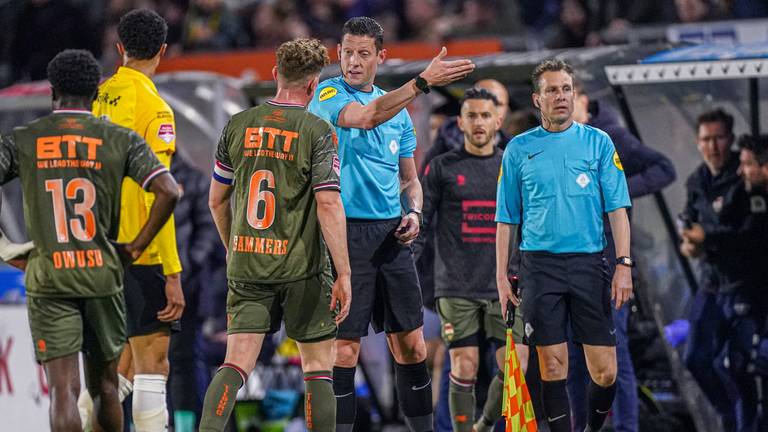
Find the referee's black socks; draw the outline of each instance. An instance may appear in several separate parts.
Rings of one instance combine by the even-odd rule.
[[[333,386],[336,402],[336,432],[351,432],[356,418],[356,393],[354,380],[355,378],[356,367],[350,368],[335,366],[333,370]]]
[[[396,386],[400,407],[405,417],[406,424],[411,432],[428,432],[433,430],[432,383],[425,361],[414,364],[400,364],[395,361]]]
[[[546,381],[542,380],[542,400],[545,414],[551,432],[570,432],[571,428],[570,411],[570,407],[566,384],[566,379],[552,381]]]
[[[593,431],[599,431],[603,425],[605,419],[612,406],[616,391],[616,381],[606,388],[599,385],[590,379],[588,390],[589,411],[588,416],[588,427]]]

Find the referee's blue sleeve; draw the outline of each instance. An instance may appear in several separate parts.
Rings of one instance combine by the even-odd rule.
[[[414,152],[416,148],[417,144],[413,123],[409,114],[406,110],[404,114],[405,120],[403,130],[400,141],[400,147],[399,158],[410,158],[414,157]]]
[[[343,109],[351,100],[350,95],[346,92],[344,88],[337,84],[329,84],[324,86],[322,82],[317,89],[313,98],[308,107],[309,112],[318,116],[328,121],[334,126],[338,126],[338,116]]]
[[[618,154],[615,149],[613,142],[606,136],[604,141],[601,146],[600,167],[600,185],[602,193],[604,212],[608,213],[618,209],[631,207],[631,203],[628,191],[627,183],[622,164]]]
[[[521,224],[521,218],[522,204],[521,187],[519,170],[514,160],[512,149],[514,145],[510,142],[505,150],[499,174],[497,190],[496,222],[510,224]]]

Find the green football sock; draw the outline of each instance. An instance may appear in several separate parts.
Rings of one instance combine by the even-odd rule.
[[[478,432],[488,432],[492,431],[495,424],[501,416],[503,393],[503,372],[500,372],[492,381],[489,387],[486,401],[483,408],[483,414],[480,420],[475,425],[475,430]]]
[[[475,397],[474,389],[475,379],[460,379],[451,374],[449,377],[450,381],[449,388],[449,406],[452,424],[454,432],[471,432],[474,419]]]
[[[333,380],[331,371],[313,371],[304,374],[305,388],[305,415],[307,430],[313,432],[334,432],[336,429],[336,400],[333,389]]]
[[[210,384],[206,393],[201,417],[200,428],[200,432],[219,432],[224,431],[233,410],[236,400],[237,393],[244,383],[246,375],[243,370],[236,366],[231,364],[223,364],[216,373]]]

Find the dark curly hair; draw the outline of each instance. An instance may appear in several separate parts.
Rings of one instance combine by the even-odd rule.
[[[765,165],[768,161],[768,135],[742,135],[739,139],[737,143],[740,150],[747,150],[752,152],[760,165]]]
[[[366,36],[374,39],[377,52],[383,48],[383,29],[378,22],[371,18],[362,16],[363,17],[354,17],[350,19],[343,25],[342,32],[342,36],[348,34],[356,36]]]
[[[101,76],[101,67],[89,50],[68,49],[58,53],[47,65],[47,76],[58,98],[65,97],[92,97],[96,94]]]
[[[326,47],[322,45],[320,41],[316,39],[294,39],[280,45],[276,52],[278,73],[289,83],[294,83],[299,82],[308,77],[320,73],[323,67],[329,63],[329,59]]]
[[[138,9],[127,13],[120,20],[117,29],[118,36],[120,41],[124,47],[128,56],[135,59],[146,60],[153,58],[160,50],[166,39],[168,28],[166,21],[159,15],[155,12],[147,9]]]
[[[480,99],[489,100],[493,102],[496,107],[501,105],[497,97],[492,93],[486,89],[473,87],[466,90],[463,97],[460,102],[461,107],[468,100],[476,99]]]

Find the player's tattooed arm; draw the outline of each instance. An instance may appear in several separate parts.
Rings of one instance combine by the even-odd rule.
[[[211,181],[209,196],[209,207],[218,232],[224,247],[228,250],[232,221],[232,212],[230,204],[230,200],[233,189],[231,185],[227,185],[217,181]]]
[[[342,322],[348,314],[351,301],[351,269],[348,255],[346,229],[346,218],[339,191],[335,190],[320,190],[315,192],[315,198],[317,202],[317,216],[323,233],[323,237],[331,255],[337,275],[332,291],[332,296],[330,306],[331,310],[335,309],[338,303],[339,310],[336,316],[337,324]]]

